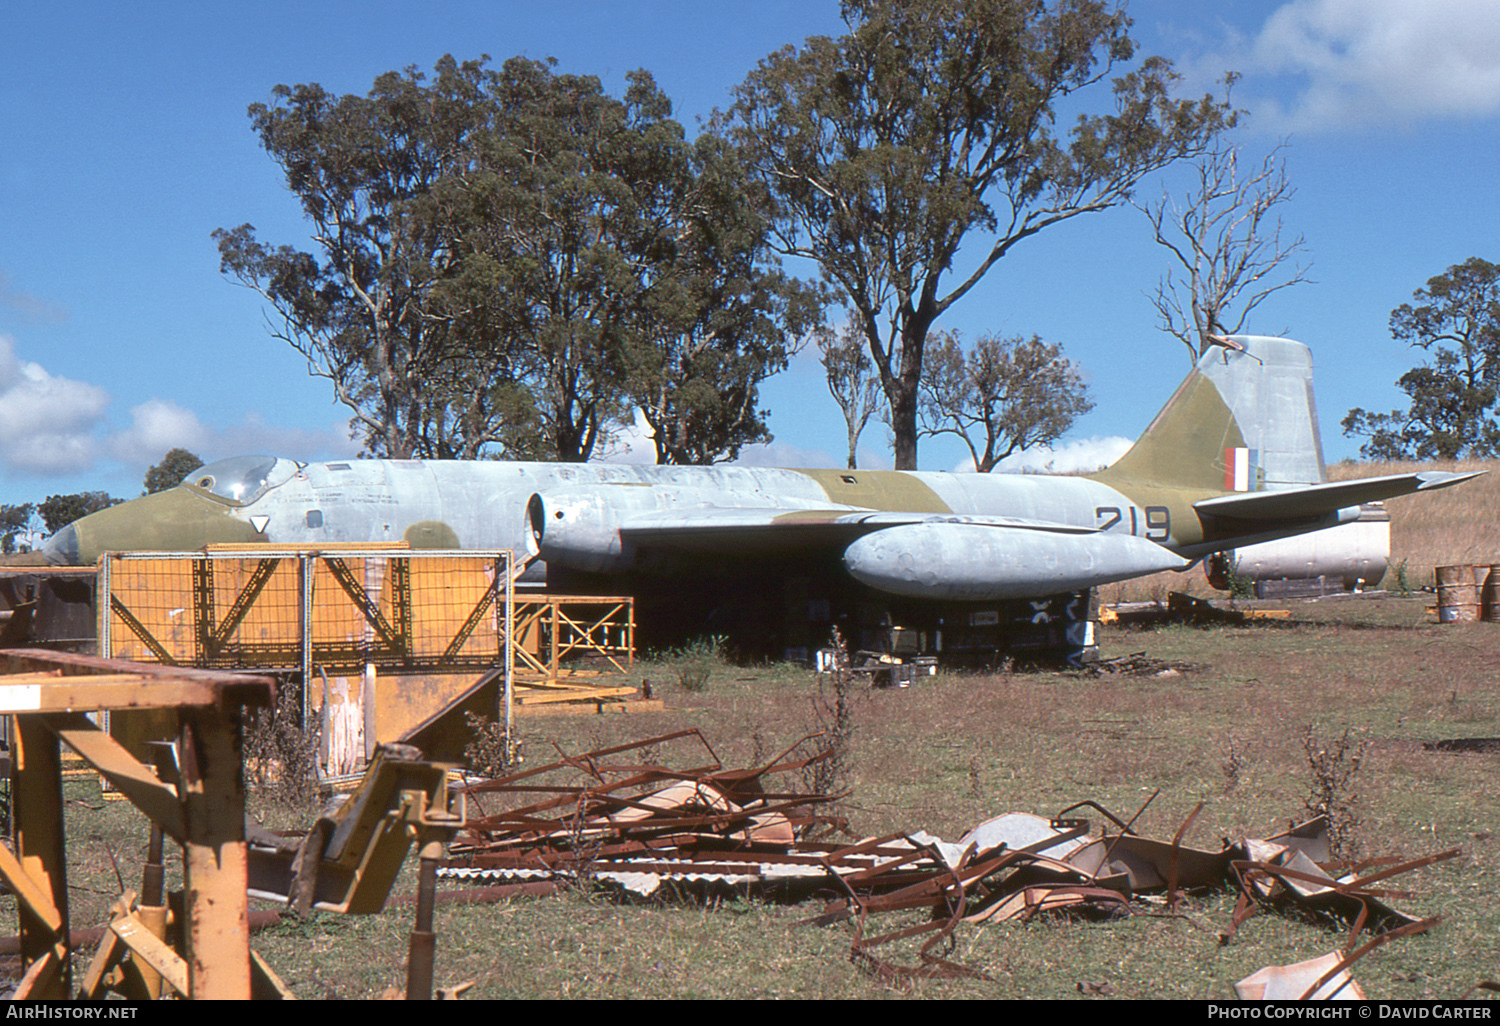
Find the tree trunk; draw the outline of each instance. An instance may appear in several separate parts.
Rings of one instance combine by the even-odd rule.
[[[916,393],[914,388],[906,389],[904,380],[897,379],[897,394],[891,397],[891,425],[893,437],[894,466],[896,470],[916,470],[918,466],[918,441]]]

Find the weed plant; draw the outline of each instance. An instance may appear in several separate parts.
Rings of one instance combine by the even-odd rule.
[[[666,660],[678,678],[683,691],[695,694],[706,691],[710,677],[715,671],[724,665],[724,647],[727,639],[722,636],[709,636],[697,639],[668,653]]]
[[[467,768],[482,776],[497,778],[510,773],[522,760],[522,741],[514,732],[508,731],[503,723],[498,723],[490,718],[474,712],[464,712],[464,721],[473,739],[462,750]]]
[[[805,781],[810,792],[832,798],[841,795],[849,789],[854,723],[852,702],[854,685],[847,648],[836,627],[831,638],[833,662],[829,671],[818,676],[818,693],[813,702],[814,716],[819,729],[818,743],[827,750],[829,756],[805,770]]]
[[[1303,803],[1309,814],[1327,818],[1330,850],[1335,859],[1354,861],[1359,857],[1363,847],[1359,833],[1362,820],[1359,810],[1360,799],[1358,792],[1360,770],[1369,745],[1368,741],[1351,739],[1350,728],[1345,728],[1339,738],[1325,737],[1310,723],[1301,738],[1311,778],[1311,792]]]
[[[292,808],[301,808],[312,802],[316,795],[317,734],[315,729],[302,722],[302,690],[283,681],[277,692],[277,700],[273,709],[248,709],[243,746],[243,755],[249,783],[258,788],[264,797]]]

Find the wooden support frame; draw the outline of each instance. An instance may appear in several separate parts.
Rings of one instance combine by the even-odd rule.
[[[13,774],[17,850],[15,856],[0,855],[0,871],[18,895],[22,954],[29,966],[16,997],[63,998],[70,996],[67,894],[59,744],[66,743],[183,846],[186,886],[184,934],[187,953],[184,977],[169,959],[146,960],[191,998],[244,999],[252,995],[252,962],[249,945],[240,712],[244,705],[271,705],[274,682],[250,675],[138,664],[42,650],[0,650],[0,714],[14,716],[16,749]],[[165,784],[83,714],[124,709],[170,709],[176,713],[180,787]],[[134,950],[157,950],[133,922],[120,919],[114,934]]]
[[[519,673],[540,675],[548,680],[557,681],[562,674],[562,662],[571,655],[590,655],[604,658],[620,672],[626,672],[634,663],[634,601],[632,597],[548,594],[532,595],[517,594],[514,600],[515,611],[512,620],[513,647]]]

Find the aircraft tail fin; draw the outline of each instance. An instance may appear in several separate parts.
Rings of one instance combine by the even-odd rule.
[[[1113,465],[1092,477],[1110,485],[1135,483],[1174,488],[1236,492],[1274,491],[1324,482],[1325,471],[1313,393],[1311,352],[1305,345],[1288,339],[1257,336],[1232,336],[1211,347],[1131,449]]]

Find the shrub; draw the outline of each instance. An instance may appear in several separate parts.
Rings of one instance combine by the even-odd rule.
[[[678,678],[683,690],[692,693],[705,691],[713,671],[723,663],[723,648],[727,638],[721,636],[709,636],[698,639],[667,654],[667,659]]]

